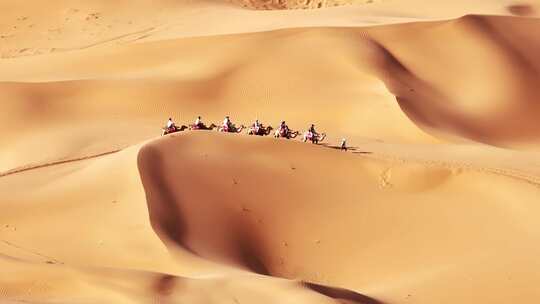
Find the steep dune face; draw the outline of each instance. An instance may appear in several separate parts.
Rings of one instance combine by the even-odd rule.
[[[388,60],[381,60],[386,66],[389,89],[393,91],[404,110],[416,121],[428,126],[446,130],[474,140],[495,145],[519,147],[521,144],[537,146],[539,130],[535,121],[539,114],[538,91],[537,83],[539,72],[538,60],[534,55],[538,50],[538,39],[534,38],[540,29],[537,20],[473,16],[469,16],[459,20],[433,26],[429,30],[417,31],[415,36],[392,34],[383,28],[379,41],[388,48],[388,57],[396,63],[388,65]],[[435,37],[444,37],[453,38],[452,43],[441,47],[427,42]],[[411,30],[419,25],[405,25]]]

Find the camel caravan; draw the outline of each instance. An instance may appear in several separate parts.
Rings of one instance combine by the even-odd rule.
[[[285,121],[282,121],[279,127],[275,129],[271,126],[265,126],[257,120],[252,125],[246,128],[243,124],[238,126],[232,123],[228,115],[226,116],[221,126],[215,124],[205,125],[199,115],[194,124],[177,126],[171,118],[167,121],[166,126],[162,128],[162,136],[169,134],[186,130],[216,130],[220,132],[236,133],[240,133],[245,129],[247,129],[247,134],[250,135],[267,136],[272,134],[276,138],[280,138],[293,139],[300,135],[300,132],[291,130],[287,125]],[[318,133],[315,129],[314,123],[303,133],[302,140],[305,142],[309,141],[316,145],[321,142],[326,138],[326,133]]]

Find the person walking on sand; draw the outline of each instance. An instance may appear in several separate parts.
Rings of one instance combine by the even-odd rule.
[[[346,140],[345,138],[342,138],[340,149],[343,151],[347,151]]]

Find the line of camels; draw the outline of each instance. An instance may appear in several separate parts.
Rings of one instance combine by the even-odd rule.
[[[194,124],[178,126],[174,125],[170,128],[162,127],[162,136],[173,133],[188,130],[215,130],[219,132],[240,133],[247,128],[247,134],[250,135],[267,136],[272,134],[276,138],[280,138],[293,139],[300,135],[300,131],[293,131],[288,128],[280,129],[281,128],[275,129],[271,126],[265,126],[261,125],[257,130],[254,126],[249,127],[249,128],[243,125],[237,126],[232,124],[227,128],[213,123],[207,126],[203,124],[198,125]],[[308,131],[303,134],[302,140],[305,142],[309,141],[315,144],[323,141],[326,137],[326,133],[318,133],[314,134]]]

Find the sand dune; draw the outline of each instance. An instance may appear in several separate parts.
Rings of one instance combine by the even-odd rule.
[[[454,21],[369,28],[338,28],[294,29],[262,33],[172,40],[76,51],[60,54],[4,60],[0,77],[5,82],[0,85],[6,99],[1,119],[7,124],[20,127],[2,129],[3,145],[9,144],[0,157],[0,167],[4,170],[59,157],[77,157],[124,147],[150,137],[159,132],[157,127],[169,116],[187,123],[201,113],[207,121],[220,121],[226,112],[244,124],[257,118],[274,125],[284,118],[296,129],[304,129],[313,121],[335,141],[342,136],[352,139],[352,143],[375,139],[404,143],[437,143],[442,139],[454,142],[474,141],[502,147],[537,150],[539,130],[536,123],[538,114],[536,78],[538,63],[534,56],[538,51],[536,30],[540,25],[535,19],[470,16]],[[35,155],[36,146],[40,146],[44,137],[60,144],[40,148],[40,155]],[[445,39],[449,46],[442,48],[431,42],[435,39]],[[141,58],[145,58],[144,63],[129,65]],[[311,87],[324,83],[314,92]],[[309,52],[314,46],[319,52]]]
[[[540,137],[538,95],[540,36],[539,3],[489,0],[430,3],[418,0],[342,1],[112,1],[73,2],[54,0],[45,5],[22,1],[0,3],[0,89],[2,100],[0,120],[0,303],[421,303],[536,303],[540,297],[536,287],[540,266],[536,260],[540,232],[535,215],[540,182]],[[229,114],[235,123],[249,124],[256,119],[275,127],[283,119],[295,130],[303,131],[312,123],[328,136],[323,145],[210,131],[187,131],[157,138],[168,116],[183,124],[192,123],[197,114],[215,124]],[[346,137],[350,151],[331,149]]]
[[[270,290],[275,290],[275,297],[266,298],[271,303],[297,295],[309,303],[327,303],[315,293],[290,283],[261,278],[254,283],[232,267],[262,274],[343,287],[360,293],[356,298],[395,303],[413,299],[417,303],[467,301],[472,287],[482,291],[499,285],[502,291],[509,280],[521,287],[519,296],[514,289],[494,294],[477,293],[480,299],[501,304],[515,298],[534,299],[534,258],[537,248],[531,245],[538,236],[533,210],[539,182],[519,180],[503,171],[489,172],[457,165],[426,164],[418,161],[392,159],[373,154],[354,154],[288,141],[199,132],[171,136],[107,156],[32,170],[3,177],[1,192],[11,194],[1,218],[10,226],[3,229],[2,254],[22,260],[2,259],[10,270],[27,275],[2,277],[5,298],[33,301],[47,297],[72,298],[66,290],[77,288],[79,299],[103,301],[147,302],[151,297],[196,301],[227,302],[230,296],[257,299]],[[175,282],[164,295],[152,289],[167,274],[189,277]],[[122,268],[159,272],[165,274],[130,273],[123,276]],[[222,278],[185,283],[202,276],[217,276]],[[200,298],[204,290],[213,290],[214,298]],[[20,289],[33,284],[37,286],[35,292],[27,293]],[[512,263],[503,276],[499,276],[501,266]],[[220,280],[227,280],[231,289],[222,290]],[[141,290],[125,299],[125,295],[134,289]],[[51,286],[40,292],[39,284]],[[65,285],[66,280],[83,285]],[[79,193],[96,193],[100,195],[84,196]],[[36,189],[25,193],[20,187]],[[97,181],[94,176],[108,176]]]
[[[442,303],[467,302],[470,289],[481,289],[488,285],[501,291],[491,296],[481,295],[484,302],[503,303],[518,296],[514,290],[504,291],[509,279],[523,288],[520,297],[524,300],[534,297],[534,271],[529,272],[534,258],[527,259],[519,248],[527,248],[532,253],[539,249],[530,246],[538,235],[533,214],[539,183],[530,184],[498,174],[489,174],[455,166],[428,166],[410,161],[400,162],[374,160],[361,154],[357,156],[295,143],[275,143],[271,140],[226,137],[209,139],[206,134],[188,134],[157,141],[144,147],[139,154],[139,167],[149,206],[151,223],[165,241],[188,249],[198,255],[264,274],[303,279],[360,290],[386,303],[398,303],[410,296],[417,303],[437,302]],[[507,276],[498,276],[501,264],[512,263]],[[514,189],[515,201],[509,201],[508,188]],[[178,160],[167,157],[169,153],[177,155]],[[480,261],[482,266],[469,268]]]
[[[286,10],[274,12],[251,10],[232,4],[230,0],[219,1],[213,0],[177,0],[139,1],[135,3],[125,0],[112,2],[103,0],[94,0],[90,2],[71,2],[64,0],[52,0],[47,2],[46,9],[29,1],[12,1],[1,3],[3,21],[0,25],[0,57],[7,58],[55,53],[96,47],[105,45],[109,46],[138,43],[147,41],[191,37],[258,32],[281,29],[311,27],[342,27],[383,25],[393,23],[436,20],[457,18],[469,14],[506,15],[536,17],[539,11],[539,1],[522,2],[493,0],[480,0],[474,1],[462,0],[445,3],[430,3],[423,0],[376,0],[368,4],[353,0],[357,5],[349,5],[324,9],[306,10]],[[270,1],[249,1],[257,6]],[[284,4],[290,1],[279,1]],[[238,2],[246,0],[232,0]]]

